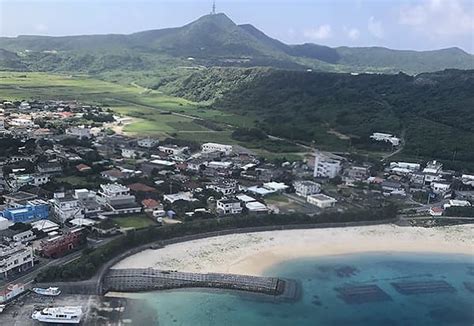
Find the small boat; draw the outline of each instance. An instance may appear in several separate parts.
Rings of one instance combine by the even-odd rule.
[[[80,306],[69,306],[67,307],[55,307],[45,308],[38,311],[34,311],[31,317],[35,320],[46,323],[65,324],[79,324],[81,321],[83,312]]]
[[[6,306],[7,305],[1,304],[0,305],[0,312],[1,314],[4,310]]]
[[[38,294],[48,296],[57,296],[62,292],[56,287],[50,287],[46,289],[40,288],[33,288],[32,291]]]

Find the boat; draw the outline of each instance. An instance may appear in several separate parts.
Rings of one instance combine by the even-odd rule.
[[[56,287],[50,287],[46,289],[40,288],[33,288],[32,291],[38,294],[48,296],[57,296],[62,292]]]
[[[6,306],[7,305],[1,304],[0,305],[0,312],[1,314],[4,310]]]
[[[38,311],[34,311],[31,317],[35,320],[46,323],[67,324],[79,324],[81,321],[83,312],[81,306],[66,306],[64,307],[55,307],[45,308]]]

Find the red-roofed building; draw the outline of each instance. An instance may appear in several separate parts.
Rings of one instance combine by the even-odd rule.
[[[165,211],[163,210],[163,206],[159,201],[152,199],[144,199],[141,203],[144,208],[145,214],[146,212],[149,216],[156,217],[161,217],[165,215]]]
[[[155,192],[156,190],[155,188],[148,186],[142,183],[134,183],[129,185],[128,184],[129,189],[136,192]]]
[[[77,164],[76,169],[80,172],[86,172],[91,170],[91,167],[85,164],[82,164],[82,163],[78,165]]]

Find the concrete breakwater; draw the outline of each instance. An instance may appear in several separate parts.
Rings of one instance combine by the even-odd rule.
[[[125,292],[133,292],[159,290],[186,288],[211,288],[244,291],[278,297],[283,300],[294,300],[298,298],[299,294],[299,284],[294,280],[271,277],[252,276],[232,274],[214,273],[198,274],[200,273],[189,273],[174,271],[165,271],[148,268],[146,269],[125,269],[111,270],[105,275],[103,287],[104,292],[110,291]]]

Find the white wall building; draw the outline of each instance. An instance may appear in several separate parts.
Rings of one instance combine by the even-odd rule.
[[[307,196],[307,202],[320,208],[326,208],[333,207],[337,203],[336,199],[326,195],[322,194],[314,194],[316,195],[311,195]]]
[[[216,143],[206,143],[202,145],[202,152],[204,153],[221,152],[227,155],[231,154],[233,149],[232,145],[228,145]]]
[[[303,181],[298,181],[294,182],[293,186],[294,186],[296,194],[299,196],[306,197],[309,195],[318,194],[321,190],[321,185],[317,183],[312,181],[305,180]]]
[[[123,185],[116,183],[111,184],[100,185],[100,190],[98,191],[97,198],[98,202],[106,206],[111,211],[102,213],[103,214],[128,214],[137,213],[141,212],[141,207],[136,201],[135,196],[130,194],[130,189]]]
[[[435,182],[431,182],[431,188],[435,194],[443,194],[449,191],[451,186],[449,182],[433,181]]]
[[[331,159],[322,154],[318,152],[315,156],[315,163],[313,176],[321,178],[333,178],[340,174],[341,168],[341,162],[337,160]]]
[[[239,214],[242,212],[242,208],[241,203],[238,199],[229,199],[225,198],[217,201],[217,209],[218,213],[223,215],[234,214]]]
[[[50,201],[52,201],[53,211],[56,217],[60,222],[64,222],[67,220],[75,218],[82,218],[83,216],[82,207],[79,200],[70,195],[66,195],[65,193],[55,193],[54,198]]]
[[[0,246],[0,278],[6,278],[15,273],[18,273],[33,267],[34,263],[33,248],[19,243],[12,243],[12,244]]]
[[[392,144],[392,146],[398,146],[400,143],[400,139],[396,137],[391,134],[381,133],[374,133],[369,137],[372,139],[373,139],[377,141],[381,141],[388,142]]]
[[[27,128],[33,127],[35,126],[33,121],[31,119],[21,118],[16,118],[9,120],[9,125],[12,126]]]
[[[32,230],[29,230],[16,234],[12,237],[13,241],[18,242],[24,243],[29,242],[35,239],[36,237]]]

